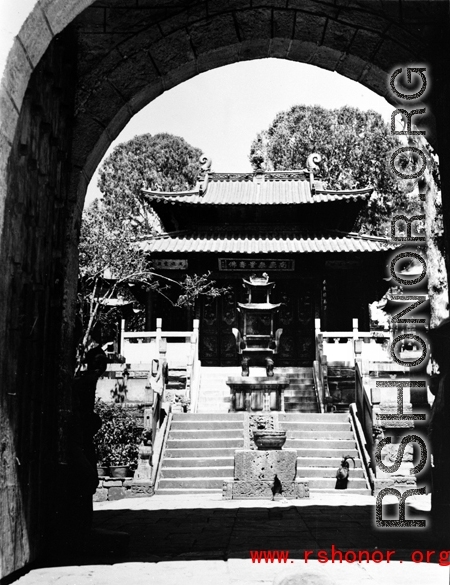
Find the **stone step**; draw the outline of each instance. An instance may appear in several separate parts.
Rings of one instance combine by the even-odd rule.
[[[177,419],[172,421],[171,429],[175,431],[184,430],[203,430],[214,429],[229,430],[233,429],[243,431],[243,421],[203,421],[193,420],[189,421],[181,420]]]
[[[299,414],[285,414],[279,413],[279,421],[296,422],[349,422],[349,417],[348,413],[342,413],[338,414],[334,413]]]
[[[164,488],[162,489],[158,488],[157,495],[175,495],[198,494],[211,494],[216,493],[218,494],[222,492],[222,488],[219,489],[215,488],[206,489],[197,488],[199,489],[191,488],[193,489],[181,488],[182,489],[176,488]]]
[[[351,430],[344,431],[340,431],[325,429],[321,429],[320,432],[316,430],[312,430],[298,431],[287,430],[287,440],[305,440],[310,439],[333,440],[354,440],[353,434]]]
[[[211,478],[200,477],[196,478],[177,478],[159,479],[157,494],[161,490],[169,488],[186,489],[211,489],[222,490],[224,480],[230,478],[226,476]]]
[[[227,467],[215,467],[211,466],[207,467],[194,467],[190,468],[186,467],[162,467],[160,478],[168,479],[169,478],[189,479],[198,478],[208,478],[223,477],[234,478],[234,465]]]
[[[214,439],[239,439],[243,442],[243,428],[239,429],[197,429],[188,430],[184,429],[182,430],[172,429],[170,431],[170,440],[175,440],[179,441],[184,439],[188,442],[199,439],[203,440]]]
[[[215,439],[211,438],[205,439],[176,440],[172,439],[169,432],[169,437],[167,443],[167,449],[198,448],[243,448],[243,438],[229,439]]]
[[[234,456],[228,457],[204,457],[200,458],[184,457],[165,457],[163,464],[163,468],[175,467],[177,468],[186,467],[190,468],[197,467],[201,468],[210,466],[219,467],[234,467]],[[234,455],[234,449],[232,454]]]
[[[304,389],[298,389],[292,388],[286,389],[284,393],[285,399],[285,401],[287,397],[291,397],[306,396],[310,398],[311,399],[315,399],[316,396],[314,388],[310,387],[312,388]]]
[[[297,460],[297,468],[318,467],[325,467],[323,468],[331,467],[337,470],[341,462],[342,457],[304,457],[300,456]],[[362,463],[360,459],[355,459],[355,464],[357,469],[362,467]],[[351,461],[350,466],[354,465]]]
[[[351,430],[350,422],[338,422],[334,423],[306,421],[305,422],[297,421],[282,421],[281,430],[286,430],[289,434],[289,432],[306,431],[315,431],[319,434],[327,430],[340,431]]]
[[[369,488],[362,489],[364,488],[358,489],[348,488],[344,490],[338,490],[331,488],[310,488],[310,495],[325,495],[329,494],[338,495],[365,495],[370,496],[373,494]]]
[[[226,414],[218,413],[212,416],[208,413],[178,413],[173,415],[173,421],[223,421],[225,422],[242,420],[243,422],[244,414],[242,413],[224,413]]]
[[[188,448],[187,446],[184,448],[166,448],[164,455],[165,458],[191,458],[196,457],[201,458],[232,457],[234,461],[235,447],[220,447],[201,448],[197,447],[193,448]],[[242,443],[240,448],[243,448]]]
[[[286,389],[310,387],[314,388],[314,380],[309,378],[302,378],[292,377],[291,379],[287,378],[289,383],[289,385]]]
[[[299,404],[313,402],[315,403],[315,400],[313,400],[314,395],[309,396],[309,395],[304,394],[306,395],[296,395],[288,396],[290,395],[285,396],[284,400],[285,406],[288,404]]]
[[[332,466],[328,467],[301,467],[297,466],[297,476],[301,478],[332,478],[336,479],[336,474],[339,464],[335,466],[337,467]],[[364,476],[362,468],[355,468],[354,470],[352,466],[349,473],[350,480],[355,479],[364,479]]]
[[[303,457],[310,458],[314,457],[325,458],[339,458],[339,462],[346,454],[355,458],[355,459],[359,456],[355,446],[355,442],[353,442],[353,448],[338,448],[310,447],[306,448],[298,449],[298,455],[301,459]],[[288,441],[287,440],[284,446],[286,448],[295,448],[287,445]]]
[[[285,412],[288,413],[318,413],[318,408],[316,403],[305,403],[307,402],[300,404],[297,403],[285,405]]]
[[[324,488],[331,489],[335,489],[336,482],[336,478],[314,478],[304,477],[308,482],[310,489]],[[348,489],[367,489],[367,487],[365,479],[355,478],[350,478],[348,485]],[[336,490],[336,492],[345,491],[347,490]],[[298,476],[300,479],[304,479],[302,477]]]
[[[338,449],[345,452],[346,455],[348,449],[354,449],[356,444],[354,439],[343,440],[323,439],[319,438],[315,439],[314,438],[306,439],[294,439],[288,438],[285,444],[285,448],[295,448],[301,452],[305,449],[317,449],[334,450]]]
[[[199,406],[197,410],[198,410],[198,413],[203,414],[208,414],[227,413],[229,409],[229,405],[225,406],[207,407],[203,407]]]
[[[312,368],[298,369],[300,368],[290,368],[276,367],[275,372],[277,375],[281,375],[288,378],[297,378],[306,379],[308,378],[313,379],[313,375]]]

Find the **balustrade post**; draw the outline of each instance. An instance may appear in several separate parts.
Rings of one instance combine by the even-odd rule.
[[[198,360],[198,355],[199,335],[199,319],[194,319],[193,322],[193,334],[194,342],[195,342],[193,359],[194,361]]]
[[[358,326],[359,328],[359,323],[357,318],[353,318],[352,321],[353,339],[356,340],[359,338],[359,333]]]
[[[162,336],[162,318],[157,318],[156,321],[156,345],[157,349],[159,349]]]
[[[125,319],[121,319],[120,336],[120,343],[119,354],[122,355],[123,355],[124,347],[125,327]]]
[[[321,332],[321,322],[320,318],[315,318],[315,332],[316,338]]]
[[[160,364],[159,364],[161,375],[161,384],[162,390],[160,400],[162,402],[165,394],[166,380],[165,378],[166,368],[165,364],[167,363],[167,339],[163,338],[159,338],[159,342],[157,336],[157,340],[158,344],[157,347],[159,356]]]

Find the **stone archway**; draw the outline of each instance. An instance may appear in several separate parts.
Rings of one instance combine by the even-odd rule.
[[[0,94],[2,156],[0,160],[0,253],[3,276],[0,282],[0,362],[2,461],[2,498],[0,502],[0,537],[4,562],[1,577],[24,566],[44,550],[52,533],[53,503],[63,488],[60,471],[67,463],[73,422],[70,388],[73,347],[73,323],[77,270],[76,250],[80,219],[87,184],[110,143],[136,112],[164,91],[201,72],[241,60],[275,57],[308,63],[336,71],[363,84],[392,101],[387,82],[390,72],[397,66],[426,63],[432,67],[433,86],[427,99],[428,117],[422,119],[428,137],[443,156],[450,154],[450,119],[446,107],[450,96],[448,54],[448,2],[338,2],[323,0],[227,0],[192,1],[122,0],[45,0],[38,3],[22,27],[9,56]],[[445,217],[449,221],[450,164],[442,165]]]

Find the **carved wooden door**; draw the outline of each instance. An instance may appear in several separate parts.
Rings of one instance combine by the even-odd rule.
[[[308,278],[296,281],[277,283],[277,301],[283,303],[279,310],[277,327],[281,327],[283,331],[281,338],[276,363],[280,366],[311,366],[314,358],[314,292],[313,281]]]
[[[215,299],[205,299],[202,305],[200,327],[200,358],[203,366],[233,366],[238,365],[239,361],[236,346],[235,338],[232,332],[232,328],[238,327],[235,290],[234,286],[230,292]]]

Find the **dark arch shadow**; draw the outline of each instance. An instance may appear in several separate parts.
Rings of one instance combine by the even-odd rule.
[[[129,562],[154,562],[184,560],[225,560],[233,558],[250,559],[250,551],[271,550],[288,550],[289,558],[304,560],[304,550],[314,551],[309,558],[316,560],[319,549],[326,552],[329,562],[333,562],[332,545],[345,555],[345,551],[368,551],[371,563],[373,551],[379,551],[374,560],[387,561],[387,551],[395,551],[390,558],[394,561],[411,561],[412,551],[441,550],[431,534],[429,513],[408,508],[407,519],[426,519],[427,526],[423,528],[391,529],[379,529],[374,526],[374,505],[297,505],[288,503],[269,507],[217,508],[195,508],[140,510],[121,509],[113,510],[97,510],[94,514],[94,528],[128,532],[130,539],[128,550],[112,547],[108,551],[108,545],[99,541],[91,551],[74,551],[68,556],[61,557],[55,554],[41,561],[40,566],[61,566],[67,564],[97,564]],[[396,518],[397,504],[389,504],[384,507],[383,518]],[[335,549],[334,562],[340,563],[340,554]],[[436,554],[430,558],[430,562],[438,563],[440,557]]]

